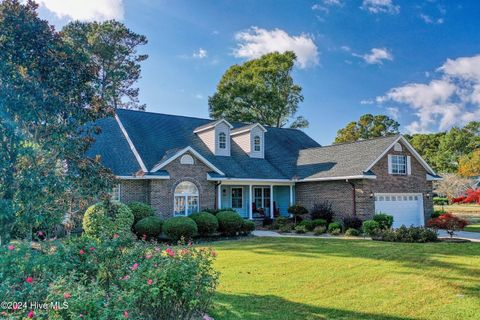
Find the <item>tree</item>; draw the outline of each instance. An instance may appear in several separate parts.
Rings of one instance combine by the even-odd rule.
[[[429,227],[446,230],[446,231],[450,236],[452,238],[456,232],[464,229],[468,224],[466,220],[455,216],[450,213],[445,213],[436,218],[432,218],[427,222],[427,226]]]
[[[35,228],[48,228],[61,221],[70,203],[69,194],[97,195],[106,190],[111,182],[111,175],[100,163],[100,159],[90,159],[83,156],[98,129],[90,123],[111,113],[91,85],[97,75],[97,69],[87,56],[63,40],[48,24],[36,16],[37,5],[31,0],[23,4],[17,0],[6,0],[0,3],[0,181],[0,199],[4,212],[15,211],[15,229],[21,229],[29,239]],[[9,218],[2,214],[2,219]]]
[[[461,176],[468,177],[480,176],[480,149],[474,150],[471,154],[460,157],[459,162],[458,172]]]
[[[149,57],[145,54],[138,54],[137,50],[139,46],[147,44],[147,40],[145,36],[137,34],[128,29],[125,25],[117,21],[112,20],[104,22],[73,22],[65,26],[61,33],[62,37],[69,43],[80,48],[84,51],[97,66],[99,70],[95,83],[95,88],[104,101],[110,106],[116,109],[121,108],[127,109],[136,108],[141,110],[145,110],[145,105],[140,105],[138,97],[139,92],[138,88],[133,87],[140,77],[141,68],[140,63]]]
[[[442,180],[434,182],[434,190],[437,194],[448,197],[450,199],[452,199],[464,195],[467,190],[472,187],[472,180],[464,177],[459,176],[453,173],[443,173],[442,176]]]
[[[274,127],[284,127],[292,120],[297,112],[299,103],[303,101],[302,88],[293,82],[291,74],[296,57],[293,52],[288,51],[284,53],[269,53],[257,59],[248,61],[241,65],[232,65],[225,73],[217,86],[217,92],[208,99],[210,115],[214,119],[224,118],[230,121],[237,121],[251,123],[257,122]],[[303,117],[297,117],[290,126],[297,128],[304,128],[308,126],[308,121]]]
[[[354,121],[349,123],[343,128],[338,131],[334,143],[339,143],[352,142],[360,140],[368,139],[393,135],[399,133],[399,123],[385,115],[379,115],[365,114],[360,117],[358,121]]]

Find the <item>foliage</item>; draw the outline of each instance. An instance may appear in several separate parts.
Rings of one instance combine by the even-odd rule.
[[[266,54],[259,58],[248,61],[241,65],[232,65],[225,73],[217,86],[216,93],[208,99],[210,116],[216,119],[222,118],[236,122],[258,123],[275,127],[284,127],[296,114],[299,103],[303,101],[303,97],[300,86],[294,84],[291,74],[296,57],[293,52],[288,51],[284,53],[277,52]],[[304,117],[299,117],[292,123],[293,127],[305,127],[309,125]]]
[[[244,220],[242,225],[241,232],[242,234],[247,235],[254,231],[255,229],[255,223],[252,221],[248,220]]]
[[[111,237],[115,234],[122,235],[126,235],[131,233],[131,231],[134,219],[131,211],[127,205],[120,203],[113,203],[106,201],[100,202],[89,207],[85,213],[83,220],[83,229],[86,235],[93,238],[102,239],[106,237]]]
[[[463,203],[475,203],[480,205],[480,188],[476,189],[468,189],[466,192],[466,196],[464,200],[463,199]]]
[[[149,205],[145,203],[141,202],[131,202],[127,204],[131,211],[134,217],[134,224],[146,217],[152,216],[155,214],[155,210]]]
[[[228,211],[231,212],[236,212],[236,210],[232,208],[226,208],[216,209],[206,208],[205,210],[204,208],[202,212],[212,213],[210,214],[216,215],[220,212]]]
[[[444,210],[433,210],[435,211],[431,214],[431,218],[436,218],[445,213],[447,212]]]
[[[342,225],[340,223],[336,222],[333,222],[328,225],[328,232],[331,233],[335,233],[337,232],[333,230],[338,230],[340,231],[339,234],[342,230]]]
[[[277,230],[281,228],[279,227],[289,224],[291,224],[291,219],[290,219],[286,217],[279,217],[275,219],[272,224],[271,227],[272,230]]]
[[[448,205],[448,198],[444,197],[433,197],[433,199],[432,200],[434,205]]]
[[[217,231],[219,227],[219,223],[217,217],[210,213],[206,212],[202,212],[198,213],[195,213],[191,215],[190,214],[190,218],[194,220],[197,226],[199,235],[204,236],[212,235],[213,233],[217,232]]]
[[[303,234],[307,232],[308,230],[306,226],[304,225],[298,225],[294,227],[295,231],[295,232],[299,234]]]
[[[287,223],[289,224],[281,225],[278,230],[281,233],[288,233],[292,231],[294,227],[294,224],[292,223]]]
[[[392,227],[394,219],[393,220],[393,216],[383,213],[378,213],[373,216],[373,220],[377,222],[379,224],[379,228],[382,229],[389,229]]]
[[[351,236],[355,237],[356,236],[360,236],[361,234],[361,233],[358,229],[354,228],[348,228],[345,233],[345,236]]]
[[[294,222],[296,223],[298,217],[308,213],[308,210],[304,207],[298,204],[293,204],[295,205],[290,206],[287,210],[288,213],[292,214],[294,218]]]
[[[304,228],[308,231],[313,231],[314,227],[314,225],[312,221],[310,220],[305,220],[301,221],[301,222],[297,224],[297,226],[301,226],[306,227]]]
[[[480,147],[479,145],[479,149],[474,150],[471,154],[464,155],[459,158],[458,173],[460,175],[465,177],[469,177],[480,176]]]
[[[363,233],[372,236],[377,233],[380,229],[380,226],[378,222],[373,220],[364,220],[362,226]]]
[[[138,221],[134,226],[135,234],[140,237],[155,238],[159,236],[162,232],[163,221],[160,217],[156,216],[148,216]]]
[[[318,226],[327,226],[328,223],[327,222],[325,219],[314,219],[316,220],[311,220],[312,223],[314,228]]]
[[[78,48],[94,62],[99,71],[94,83],[94,87],[96,91],[105,101],[111,107],[115,109],[120,108],[130,109],[131,108],[145,109],[145,105],[139,105],[139,98],[138,100],[139,89],[132,86],[140,79],[140,74],[141,70],[140,63],[148,58],[148,55],[137,53],[138,47],[148,44],[145,36],[137,34],[127,28],[123,23],[113,20],[103,22],[71,22],[62,29],[61,36],[68,43]]]
[[[218,281],[218,273],[214,271],[212,265],[215,252],[190,246],[161,247],[156,244],[137,241],[133,241],[129,238],[118,237],[98,242],[85,237],[79,237],[63,242],[43,242],[34,250],[26,241],[0,248],[0,300],[5,301],[35,301],[40,303],[59,302],[60,308],[35,309],[35,318],[46,319],[121,319],[127,317],[137,319],[195,319],[201,317],[210,304]],[[9,319],[24,319],[30,309],[15,310],[6,310]],[[64,308],[64,303],[68,303],[68,308]]]
[[[318,225],[320,226],[316,226],[313,231],[314,235],[319,235],[324,234],[327,230],[326,226],[324,225]]]
[[[395,229],[388,229],[380,230],[371,238],[374,240],[394,242],[420,243],[431,242],[437,241],[437,233],[433,230],[428,228],[418,227],[413,226],[409,227],[403,225],[399,228]]]
[[[12,206],[12,202],[7,200],[0,199],[0,246],[10,241],[15,219],[14,213],[14,209]]]
[[[460,196],[465,194],[466,190],[470,188],[472,184],[472,179],[462,177],[454,173],[445,173],[441,175],[443,179],[439,181],[435,181],[434,186],[434,191],[438,194],[446,197],[452,199]]]
[[[353,216],[349,215],[350,216],[346,216],[342,219],[344,227],[346,230],[351,228],[356,229],[361,229],[363,221],[357,216]]]
[[[32,1],[23,2],[7,0],[0,2],[0,137],[0,199],[10,202],[15,211],[15,228],[21,231],[25,237],[32,238],[34,230],[44,230],[48,237],[71,208],[76,208],[82,199],[98,196],[102,198],[111,185],[113,175],[101,165],[99,158],[85,157],[85,153],[99,129],[91,123],[110,114],[110,110],[91,86],[98,71],[90,59],[77,48],[62,40],[56,31],[37,16],[37,5]]]
[[[165,221],[162,228],[163,232],[169,239],[173,241],[177,241],[183,238],[188,240],[194,237],[198,233],[198,229],[195,221],[188,217],[180,216],[172,217],[166,220]]]
[[[241,231],[243,224],[243,218],[237,213],[228,211],[218,212],[217,216],[219,224],[219,229],[221,233],[228,235],[235,235],[239,232]]]
[[[446,231],[452,238],[456,231],[463,230],[468,224],[467,220],[457,217],[450,213],[445,213],[436,218],[432,218],[427,222],[427,226],[433,228],[442,229]]]
[[[310,211],[311,220],[322,219],[326,220],[328,224],[332,222],[333,221],[334,213],[332,206],[332,203],[329,201],[322,201],[324,202],[319,202],[314,204],[313,208]]]
[[[345,127],[339,130],[338,131],[334,143],[342,143],[349,142],[393,135],[399,133],[399,123],[385,115],[380,115],[364,114],[356,121],[351,122]]]

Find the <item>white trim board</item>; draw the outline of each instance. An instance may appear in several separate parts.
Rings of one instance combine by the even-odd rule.
[[[216,167],[205,158],[199,153],[190,146],[187,147],[179,151],[171,157],[164,162],[155,166],[151,171],[152,172],[156,172],[164,167],[179,157],[188,152],[190,152],[193,154],[211,169],[221,175],[225,175],[221,170]]]
[[[212,121],[209,125],[199,129],[199,128],[196,129],[192,132],[196,133],[200,133],[204,131],[208,130],[214,127],[220,123],[222,122],[226,123],[229,128],[232,129],[233,127],[227,120],[223,119],[220,119],[216,121]]]
[[[213,178],[207,174],[207,181],[221,181],[222,184],[257,184],[263,183],[264,184],[277,184],[290,185],[296,183],[315,181],[331,181],[338,180],[361,179],[376,179],[376,175],[358,175],[352,176],[330,177],[319,178],[303,179],[265,179],[243,178],[229,178],[225,177]]]
[[[248,125],[244,127],[249,127],[247,128],[243,128],[243,130],[242,127],[238,128],[238,129],[242,129],[231,133],[230,135],[233,136],[246,132],[250,131],[254,128],[258,126],[264,133],[268,131],[267,130],[264,126],[259,123],[255,123],[253,126]]]
[[[124,180],[150,180],[148,179],[157,180],[166,180],[170,179],[170,177],[169,175],[165,176],[143,175],[145,176],[116,176],[117,179]]]
[[[148,171],[144,163],[134,145],[129,136],[120,119],[116,113],[115,114],[115,118],[119,126],[119,127],[128,143],[130,148],[131,149],[133,153],[143,172],[148,172]]]

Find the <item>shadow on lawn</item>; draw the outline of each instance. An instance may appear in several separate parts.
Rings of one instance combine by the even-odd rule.
[[[358,312],[331,308],[323,307],[318,307],[286,300],[282,298],[271,295],[240,295],[217,293],[215,297],[215,304],[214,308],[211,312],[215,319],[224,319],[233,320],[242,319],[265,320],[269,319],[276,320],[288,320],[292,319],[313,320],[333,319],[344,320],[350,319],[361,320],[407,320],[412,318],[400,317]]]

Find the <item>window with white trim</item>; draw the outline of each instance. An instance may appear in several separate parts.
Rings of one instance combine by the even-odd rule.
[[[260,135],[259,137],[258,135],[254,137],[254,151],[258,151],[257,152],[261,151],[261,140]]]
[[[226,149],[226,134],[224,132],[220,132],[219,135],[219,148],[222,149]]]
[[[174,216],[187,216],[191,214],[199,211],[199,194],[198,189],[195,184],[189,181],[183,181],[176,186],[174,193]]]
[[[406,175],[407,173],[407,157],[404,155],[392,155],[391,158],[391,170],[392,174],[397,175]]]
[[[120,184],[116,184],[112,189],[111,194],[111,201],[114,202],[120,202]]]
[[[186,154],[181,157],[180,162],[182,164],[188,165],[192,165],[194,164],[194,160],[192,156],[188,154]]]
[[[243,188],[239,187],[235,187],[231,189],[231,204],[232,208],[236,209],[240,209],[243,208]]]

